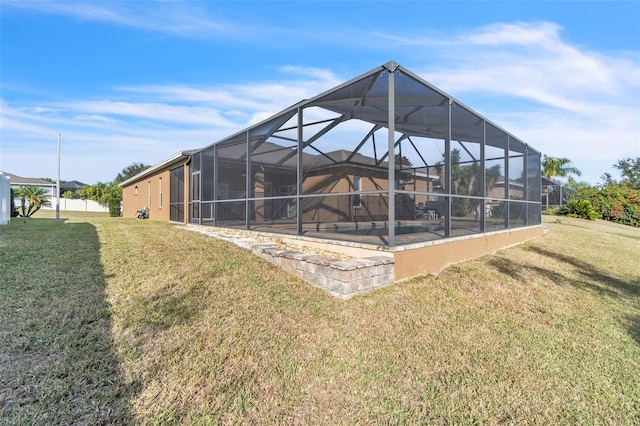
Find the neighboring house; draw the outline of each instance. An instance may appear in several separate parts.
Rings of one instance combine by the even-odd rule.
[[[11,188],[15,190],[16,189],[22,186],[35,186],[43,188],[48,196],[52,198],[57,196],[56,193],[56,184],[39,178],[23,177],[19,176],[6,172],[0,171],[1,173],[10,178],[11,184]]]
[[[547,209],[550,207],[563,207],[567,202],[575,197],[576,191],[566,186],[561,182],[542,177],[542,206],[543,210]]]
[[[86,186],[86,184],[75,180],[71,181],[64,181],[60,183],[60,189],[61,195],[64,195],[67,191],[71,192],[75,194],[77,190],[85,186]]]
[[[57,198],[57,184],[52,182],[37,178],[31,178],[18,176],[7,172],[0,172],[5,176],[10,177],[11,189],[16,189],[25,186],[35,186],[43,188],[45,192],[50,198],[51,205],[42,207],[43,210],[55,210]],[[77,211],[100,212],[108,212],[108,207],[92,200],[87,200],[67,199],[61,198],[59,207],[61,211]],[[76,181],[66,182],[68,189],[72,188],[77,189],[85,185],[84,183]],[[14,202],[15,206],[20,206],[20,200],[15,198]],[[63,184],[61,182],[60,189],[62,195],[65,191]]]

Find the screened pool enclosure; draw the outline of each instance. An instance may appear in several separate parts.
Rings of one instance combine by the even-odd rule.
[[[540,154],[515,137],[448,95],[393,62],[384,65],[311,99],[304,100],[264,121],[213,144],[193,154],[190,166],[189,222],[197,224],[317,237],[393,247],[399,245],[541,224]]]

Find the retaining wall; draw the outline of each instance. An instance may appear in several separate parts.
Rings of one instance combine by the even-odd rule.
[[[345,298],[387,285],[391,284],[395,281],[394,276],[394,262],[392,258],[380,256],[346,260],[280,249],[274,244],[259,244],[253,247],[253,252],[257,255],[280,267],[290,273],[317,287],[321,288],[335,296]]]

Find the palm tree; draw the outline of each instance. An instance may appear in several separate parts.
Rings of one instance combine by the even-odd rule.
[[[15,192],[15,196],[19,198],[21,203],[20,210],[20,217],[30,217],[44,206],[52,206],[48,196],[42,187],[34,186],[20,186]]]
[[[571,160],[567,158],[561,158],[551,157],[544,155],[542,163],[542,169],[541,173],[543,177],[551,180],[555,177],[568,177],[571,175],[581,176],[581,171],[575,167],[571,165]]]
[[[482,179],[482,168],[477,160],[461,166],[461,153],[459,149],[452,149],[451,154],[451,193],[458,195],[477,195],[484,196],[494,187],[501,176],[501,167],[498,163],[485,170],[485,194],[478,194]],[[464,216],[470,212],[477,209],[480,203],[479,199],[465,199],[465,202],[461,203],[458,208],[457,214]],[[444,169],[444,159],[435,163],[435,169],[441,182],[445,182]]]

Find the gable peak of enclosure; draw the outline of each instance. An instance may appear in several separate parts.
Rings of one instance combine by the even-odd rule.
[[[516,137],[465,105],[394,62],[383,65],[310,99],[304,100],[259,123],[208,146],[192,155],[189,182],[189,219],[191,223],[275,232],[390,247],[541,225],[540,154]]]

